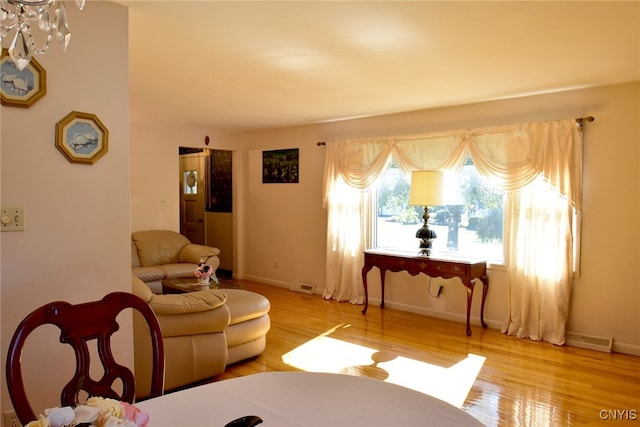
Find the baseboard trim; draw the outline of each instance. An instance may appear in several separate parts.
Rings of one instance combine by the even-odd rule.
[[[271,279],[267,279],[259,276],[247,275],[243,275],[243,279],[265,284],[272,285],[283,288],[287,288],[288,290],[290,282],[279,281]]]
[[[387,300],[385,300],[385,307],[427,316],[444,320],[453,321],[459,323],[466,324],[466,314],[453,313],[434,310],[428,308],[399,303]],[[502,327],[502,322],[498,321],[489,320],[485,318],[485,322],[490,329],[496,329],[500,330]],[[470,316],[470,325],[481,326],[481,322],[479,316]],[[369,298],[369,306],[379,306],[380,302],[380,299],[374,298]]]
[[[631,355],[640,356],[640,346],[631,344],[621,343],[614,340],[612,348],[613,352]]]
[[[441,319],[466,324],[466,315],[462,314],[438,311],[416,306],[385,300],[385,307]],[[613,352],[637,356],[640,356],[640,346],[637,345],[624,343],[614,340],[612,348]],[[244,275],[242,278],[244,279],[288,289],[290,284],[289,282],[279,281],[251,275]],[[503,321],[487,319],[485,317],[485,321],[490,329],[502,330],[503,325]],[[380,298],[369,298],[369,306],[379,306],[380,302]],[[471,316],[470,321],[472,325],[480,326],[480,321],[479,317]],[[324,289],[316,287],[314,294],[318,295],[322,295]]]

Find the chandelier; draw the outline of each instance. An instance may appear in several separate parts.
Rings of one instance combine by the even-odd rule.
[[[66,49],[69,43],[71,35],[69,29],[63,0],[0,0],[0,41],[11,36],[11,40],[8,50],[10,56],[17,68],[21,70],[27,67],[33,55],[41,55],[45,53],[54,37]],[[85,0],[75,0],[76,5],[81,11],[84,7]],[[35,29],[39,29],[38,38],[34,34]],[[36,38],[44,40],[38,45]]]

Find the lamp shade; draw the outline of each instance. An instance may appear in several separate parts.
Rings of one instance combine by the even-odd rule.
[[[413,171],[411,177],[411,183],[409,197],[409,205],[430,206],[439,206],[443,205],[444,201],[443,180],[444,181],[443,173],[439,171]]]

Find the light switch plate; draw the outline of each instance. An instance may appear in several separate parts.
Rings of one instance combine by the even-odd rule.
[[[24,208],[20,207],[2,207],[0,213],[0,231],[24,231],[25,228],[24,223]]]

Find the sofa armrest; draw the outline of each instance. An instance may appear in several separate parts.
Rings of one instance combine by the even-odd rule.
[[[227,296],[223,291],[212,289],[181,294],[166,294],[162,295],[154,294],[151,290],[142,280],[135,276],[132,276],[132,293],[145,301],[152,309],[157,316],[166,315],[178,315],[215,310],[226,305]]]
[[[162,330],[163,338],[190,336],[215,333],[223,333],[228,328],[230,320],[230,310],[224,305],[213,310],[175,315],[157,315],[158,321]]]
[[[181,294],[175,294],[157,295],[152,293],[146,284],[134,276],[133,281],[133,293],[147,302],[156,315],[162,329],[163,337],[191,335],[218,332],[223,332],[229,324],[230,318],[230,312],[226,304],[227,295],[220,290],[207,290]]]
[[[143,300],[148,303],[151,299],[154,294],[147,284],[141,279],[135,275],[132,274],[132,293]]]
[[[197,335],[211,333],[223,333],[230,323],[230,312],[225,303],[226,295],[216,290],[206,290],[182,294],[154,295],[149,304],[156,315],[164,338]]]
[[[148,303],[156,315],[174,315],[207,311],[215,309],[225,304],[226,300],[226,295],[220,291],[214,290],[201,291],[179,294],[152,295]]]
[[[196,244],[190,243],[183,247],[180,251],[178,255],[178,262],[182,262],[193,263],[197,264],[203,259],[208,263],[209,258],[213,257],[217,258],[221,251],[217,248]],[[215,269],[217,266],[211,266]]]

